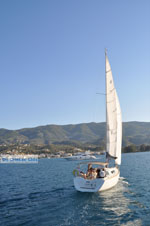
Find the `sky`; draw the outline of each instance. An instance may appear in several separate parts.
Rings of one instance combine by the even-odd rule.
[[[108,55],[112,70],[115,84],[121,105],[123,121],[150,121],[150,8],[150,0],[12,0],[0,0],[0,107],[0,128],[15,129],[51,124],[56,124],[60,125],[93,122],[101,122],[105,121],[105,96],[95,94],[98,93],[105,93],[105,58],[104,49],[108,48]]]

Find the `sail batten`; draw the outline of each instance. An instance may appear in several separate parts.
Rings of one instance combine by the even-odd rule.
[[[116,164],[120,165],[121,163],[121,155],[122,127],[121,111],[119,101],[116,90],[114,84],[111,67],[109,63],[109,61],[107,55],[106,56],[106,70],[105,68],[106,74],[106,125],[107,123],[106,130],[106,142],[107,140],[106,147],[106,151],[110,157],[111,156],[112,158],[116,158],[115,160]]]

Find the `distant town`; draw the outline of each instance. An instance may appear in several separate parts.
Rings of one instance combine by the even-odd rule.
[[[90,152],[92,154],[102,155],[105,151],[100,147],[93,148],[93,146],[90,146],[90,145],[83,148],[83,149],[78,147],[74,147],[70,145],[52,145],[54,144],[48,145],[41,145],[23,144],[15,144],[9,145],[3,144],[5,145],[0,145],[0,155],[23,155],[32,154],[38,155],[39,158],[62,158],[71,156],[76,154],[77,153],[82,153],[90,149],[91,147]]]
[[[48,145],[22,144],[10,144],[12,145],[1,144],[0,147],[0,156],[5,154],[6,155],[24,155],[31,154],[38,155],[39,158],[63,158],[67,157],[72,156],[78,153],[83,153],[89,150],[91,154],[96,155],[100,155],[105,153],[105,149],[104,147],[87,144],[81,146],[65,145],[60,145],[52,144]],[[122,148],[122,152],[124,153],[137,152],[143,152],[150,151],[150,145],[147,145],[143,144],[139,146],[133,145],[129,145],[125,147]]]

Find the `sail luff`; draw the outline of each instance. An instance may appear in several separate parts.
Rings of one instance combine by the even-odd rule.
[[[107,103],[107,80],[106,71],[107,71],[106,64],[107,53],[107,49],[105,49],[105,91],[106,89],[105,102]],[[108,153],[107,149],[108,151],[108,147],[107,136],[108,136],[107,133],[107,104],[106,104],[105,103],[106,109],[106,154]],[[108,163],[108,158],[106,160]]]
[[[114,156],[114,153],[110,150],[115,146],[110,144],[115,143],[115,140],[111,140],[114,138],[111,135],[115,129],[114,122],[115,122],[113,118],[113,114],[111,114],[112,107],[113,108],[115,108],[114,103],[115,105],[114,92],[114,84],[112,76],[111,68],[109,63],[107,55],[106,56],[106,132],[107,130],[106,141],[107,146],[106,150],[107,152],[110,156]]]

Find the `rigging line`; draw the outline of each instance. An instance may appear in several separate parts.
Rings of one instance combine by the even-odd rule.
[[[106,95],[105,93],[104,93],[97,93],[95,94]]]

